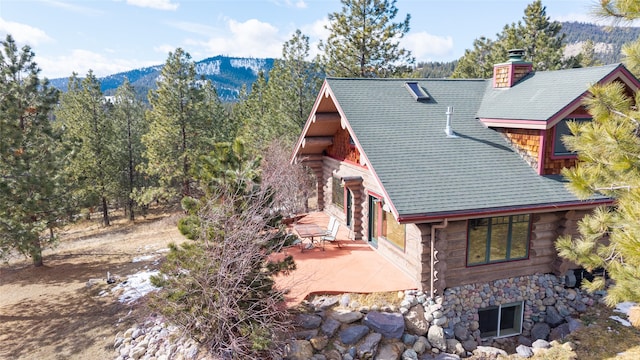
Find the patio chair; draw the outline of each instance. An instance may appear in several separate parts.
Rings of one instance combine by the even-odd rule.
[[[334,216],[330,216],[330,218],[326,231],[326,235],[330,235],[332,231],[332,230],[335,225],[337,221],[337,218]]]
[[[332,228],[331,227],[330,233],[326,235],[321,238],[323,249],[324,251],[324,243],[327,242],[334,242],[339,246],[337,247],[341,247],[340,243],[337,239],[337,235],[340,225],[341,224],[336,221],[335,221]]]

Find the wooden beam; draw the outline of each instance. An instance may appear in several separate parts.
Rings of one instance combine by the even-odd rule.
[[[315,122],[332,122],[336,121],[336,122],[341,120],[340,114],[337,112],[332,112],[328,113],[315,113],[312,121]]]
[[[302,142],[301,146],[303,147],[301,148],[306,148],[307,146],[312,147],[327,147],[333,144],[333,137],[305,137]]]

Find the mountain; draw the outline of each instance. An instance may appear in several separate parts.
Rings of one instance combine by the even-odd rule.
[[[620,52],[622,45],[634,41],[640,37],[640,27],[625,27],[621,26],[611,27],[585,23],[573,22],[562,22],[562,28],[561,32],[565,34],[565,44],[566,42],[565,55],[569,56],[578,54],[582,49],[582,44],[589,39],[593,41],[597,58],[604,64],[608,64],[620,62],[622,58]]]
[[[216,56],[196,62],[196,72],[207,79],[211,80],[215,87],[221,100],[228,102],[237,101],[240,90],[244,84],[249,90],[251,85],[257,78],[259,72],[263,70],[266,76],[273,66],[274,58],[244,58],[238,57]],[[157,80],[163,65],[155,66],[132,70],[115,74],[100,78],[101,89],[105,95],[113,95],[118,87],[127,79],[133,85],[140,96],[145,99],[149,90],[155,88]],[[63,91],[67,91],[68,78],[50,79],[51,85]]]

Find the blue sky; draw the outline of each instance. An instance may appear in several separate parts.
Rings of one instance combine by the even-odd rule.
[[[311,55],[317,54],[317,40],[326,38],[327,14],[341,10],[340,0],[0,0],[0,35],[3,40],[8,32],[21,44],[31,45],[43,75],[49,78],[67,77],[74,71],[83,76],[91,68],[98,77],[164,62],[169,52],[179,47],[190,53],[195,61],[218,55],[252,57],[280,57],[283,44],[297,28],[311,38]],[[411,16],[411,30],[402,41],[403,46],[411,50],[418,61],[449,61],[459,58],[475,39],[481,36],[494,37],[506,24],[519,21],[523,16],[525,7],[534,0],[397,0],[398,15],[395,21],[400,21],[408,12]],[[591,11],[597,4],[597,0],[545,0],[546,12],[553,20],[593,22]]]

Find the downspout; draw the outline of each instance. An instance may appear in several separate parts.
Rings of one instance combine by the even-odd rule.
[[[435,238],[436,230],[446,228],[448,225],[448,220],[446,217],[442,223],[437,225],[432,225],[431,228],[430,251],[430,298],[434,300],[434,288],[435,276],[434,272],[435,264]]]

